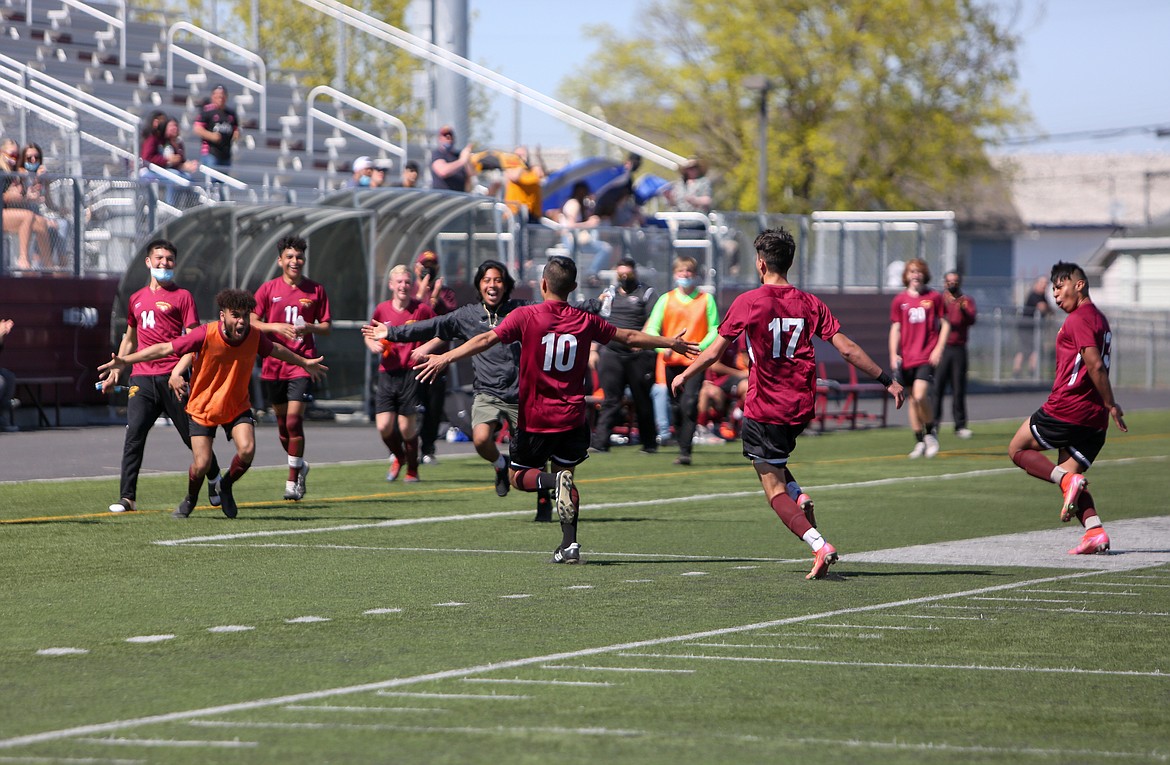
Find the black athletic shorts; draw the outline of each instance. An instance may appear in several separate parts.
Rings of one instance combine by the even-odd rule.
[[[281,405],[293,401],[308,402],[311,398],[311,378],[305,377],[304,378],[282,379],[261,379],[265,398],[269,405]]]
[[[246,423],[255,426],[255,420],[251,410],[247,410],[235,417],[232,421],[221,426],[205,426],[198,423],[191,419],[189,426],[190,436],[202,436],[214,439],[217,427],[222,427],[230,442],[233,428],[240,424]]]
[[[934,378],[935,367],[928,363],[913,367],[901,367],[897,370],[896,379],[905,387],[911,387],[915,380],[923,380],[928,383],[933,384]]]
[[[744,456],[754,462],[759,461],[775,464],[786,464],[796,445],[796,439],[805,429],[807,425],[792,425],[763,423],[743,417],[740,434]]]
[[[414,371],[401,370],[392,373],[379,372],[375,403],[375,413],[394,412],[403,416],[411,416],[420,414],[423,405],[421,390]]]
[[[1037,410],[1031,417],[1029,423],[1030,431],[1038,443],[1046,449],[1063,449],[1080,465],[1088,469],[1101,451],[1106,441],[1106,431],[1086,426],[1069,423],[1050,416],[1042,410]]]
[[[586,424],[572,430],[547,433],[530,432],[522,429],[514,433],[510,445],[511,468],[515,469],[534,468],[543,470],[547,462],[552,461],[554,466],[569,467],[577,465],[587,459],[591,432]]]

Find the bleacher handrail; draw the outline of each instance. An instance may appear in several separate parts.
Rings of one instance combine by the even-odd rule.
[[[176,55],[196,65],[210,70],[234,83],[257,93],[260,101],[259,129],[267,132],[267,83],[266,64],[261,56],[226,39],[211,33],[189,22],[176,22],[167,30],[167,66],[166,85],[169,90],[174,90],[174,59]],[[256,66],[259,72],[259,81],[236,73],[204,56],[189,51],[177,45],[174,37],[181,32],[185,32],[234,54]]]
[[[686,158],[621,129],[615,127],[594,116],[566,104],[499,74],[472,61],[334,0],[298,0],[303,4],[317,9],[331,17],[378,38],[412,54],[445,68],[542,111],[569,125],[626,150],[636,152],[645,158],[671,170],[676,170],[685,162]]]
[[[79,0],[60,0],[61,4],[74,8],[83,13],[104,22],[118,30],[119,40],[119,68],[124,69],[126,65],[126,30],[127,8],[125,0],[108,0],[109,4],[117,6],[119,14],[116,18],[90,5]],[[33,0],[26,0],[26,25],[31,27],[33,15]]]
[[[378,109],[327,85],[322,85],[313,88],[306,97],[306,153],[311,160],[315,153],[314,138],[314,119],[319,119],[335,128],[367,142],[404,160],[407,153],[407,127],[403,121],[385,111]],[[314,102],[318,96],[324,96],[343,103],[377,120],[382,120],[397,129],[399,136],[399,143],[395,144],[316,108]]]

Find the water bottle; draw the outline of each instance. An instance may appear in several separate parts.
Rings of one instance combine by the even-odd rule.
[[[299,344],[303,342],[304,334],[304,330],[306,323],[303,317],[298,314],[294,319],[293,323],[296,333],[297,338],[295,342]]]
[[[106,391],[106,393],[119,393],[128,391],[128,387],[124,385],[116,384]],[[103,383],[99,381],[95,383],[95,390],[102,393],[102,387]]]

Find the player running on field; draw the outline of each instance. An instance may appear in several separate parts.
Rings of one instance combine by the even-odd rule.
[[[617,328],[600,318],[568,304],[567,297],[576,288],[577,266],[571,259],[556,255],[547,262],[541,280],[542,303],[515,308],[501,323],[446,354],[429,356],[418,368],[420,379],[428,379],[442,372],[451,362],[486,351],[499,343],[520,342],[520,402],[519,427],[511,448],[511,484],[526,493],[555,488],[554,503],[561,523],[562,541],[553,554],[552,563],[579,564],[581,551],[577,539],[579,496],[573,481],[574,468],[588,457],[590,434],[586,421],[585,386],[591,342],[606,343],[615,338],[630,346],[645,348],[668,347],[680,354],[695,355],[699,347],[682,339],[648,335],[638,330]],[[541,470],[551,461],[554,473]]]
[[[304,276],[308,242],[302,238],[289,236],[281,239],[277,246],[280,276],[263,284],[255,294],[256,308],[251,317],[252,326],[265,333],[275,342],[306,358],[317,357],[314,335],[328,335],[331,331],[331,317],[328,298],[322,286]],[[273,406],[277,421],[279,440],[288,457],[288,474],[283,495],[285,500],[296,501],[305,497],[309,464],[304,461],[305,445],[304,420],[310,397],[310,374],[299,366],[285,362],[270,355],[262,362],[261,377],[266,401]]]
[[[904,399],[902,386],[882,370],[861,348],[840,331],[840,324],[821,300],[792,286],[786,278],[795,256],[795,241],[789,232],[782,228],[765,230],[755,240],[756,268],[763,285],[738,296],[727,311],[714,342],[671,383],[675,394],[694,376],[700,376],[741,334],[745,334],[751,361],[741,434],[744,456],[753,462],[769,503],[786,527],[810,546],[814,554],[814,564],[806,579],[822,578],[839,557],[836,549],[823,536],[785,488],[793,480],[786,467],[798,437],[815,415],[816,365],[813,335],[831,343],[848,363],[881,382],[900,408]]]
[[[159,343],[124,357],[115,356],[98,370],[122,370],[128,365],[176,354],[183,357],[182,365],[195,354],[186,410],[191,418],[190,431],[194,461],[189,469],[187,494],[172,514],[176,518],[188,518],[195,505],[212,457],[212,444],[217,428],[222,426],[236,446],[236,454],[220,486],[222,511],[229,519],[238,515],[232,487],[250,467],[255,453],[254,426],[249,390],[252,370],[257,357],[273,356],[306,369],[315,380],[321,378],[326,370],[321,358],[306,359],[281,345],[277,345],[249,324],[255,306],[254,296],[242,290],[224,289],[216,297],[220,320],[199,327],[171,342]]]
[[[1067,552],[1071,554],[1105,553],[1110,549],[1110,541],[1098,515],[1084,475],[1104,446],[1110,416],[1123,432],[1127,432],[1122,409],[1115,400],[1108,376],[1112,337],[1108,321],[1091,301],[1085,272],[1076,264],[1059,262],[1051,270],[1051,283],[1055,302],[1068,316],[1057,335],[1055,348],[1056,366],[1055,380],[1049,398],[1019,429],[1009,444],[1009,455],[1015,464],[1036,478],[1058,484],[1063,495],[1060,517],[1066,523],[1074,514],[1085,529],[1081,542]],[[1057,448],[1059,464],[1055,464],[1041,452]]]

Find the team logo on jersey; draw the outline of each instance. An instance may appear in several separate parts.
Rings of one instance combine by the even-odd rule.
[[[163,301],[157,301],[155,304],[155,308],[161,313],[166,313],[172,310],[174,307],[173,305],[167,302]]]
[[[302,311],[304,311],[313,306],[314,300],[310,298],[302,298],[298,301],[301,307]]]

